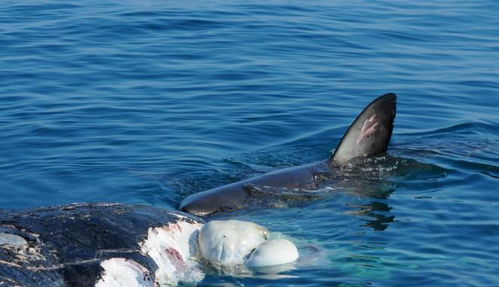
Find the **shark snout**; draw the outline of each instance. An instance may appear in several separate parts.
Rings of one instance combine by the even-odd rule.
[[[230,185],[213,189],[193,194],[185,198],[180,205],[180,210],[199,216],[205,216],[216,212],[237,210],[243,207],[248,196],[248,193],[239,185]]]
[[[207,207],[203,207],[204,204],[202,200],[191,199],[190,197],[185,198],[180,205],[180,210],[194,215],[201,216],[205,216],[210,214],[216,211],[217,210],[212,210],[212,208]]]

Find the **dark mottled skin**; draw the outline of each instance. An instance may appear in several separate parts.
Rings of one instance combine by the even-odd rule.
[[[158,268],[153,260],[141,253],[139,243],[146,239],[148,228],[162,226],[178,219],[174,215],[182,212],[148,206],[111,204],[74,204],[65,206],[36,209],[11,213],[4,212],[0,214],[0,232],[18,235],[26,239],[31,247],[38,248],[43,258],[16,258],[16,254],[6,248],[0,248],[0,286],[76,286],[80,287],[89,286],[94,286],[102,271],[100,264],[103,260],[115,257],[122,257],[134,260],[149,270],[148,276],[154,281],[154,271]],[[191,220],[199,222],[197,218],[183,214]]]

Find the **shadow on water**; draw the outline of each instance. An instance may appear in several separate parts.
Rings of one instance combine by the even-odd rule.
[[[386,203],[373,201],[366,204],[350,204],[349,207],[356,210],[348,213],[350,214],[365,217],[364,221],[366,222],[364,226],[370,227],[377,231],[383,231],[387,229],[390,223],[394,222],[395,218],[395,215],[392,215],[390,212],[392,208]]]

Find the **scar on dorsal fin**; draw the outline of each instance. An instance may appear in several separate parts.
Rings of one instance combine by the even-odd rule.
[[[378,98],[369,104],[359,115],[351,125],[343,137],[329,161],[329,165],[334,167],[341,166],[345,164],[354,158],[371,156],[381,153],[386,152],[391,136],[393,128],[393,123],[396,112],[396,95],[392,93],[388,93]]]

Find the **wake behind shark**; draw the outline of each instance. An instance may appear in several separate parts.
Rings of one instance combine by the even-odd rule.
[[[392,133],[394,120],[396,113],[396,94],[388,93],[374,100],[361,112],[348,129],[335,150],[334,154],[327,160],[300,166],[282,169],[270,173],[233,183],[191,195],[184,199],[180,206],[181,210],[197,215],[202,216],[224,211],[231,211],[245,208],[251,200],[255,190],[259,187],[272,188],[291,188],[311,190],[320,188],[323,184],[324,174],[331,174],[346,164],[357,158],[372,156],[386,152]]]

